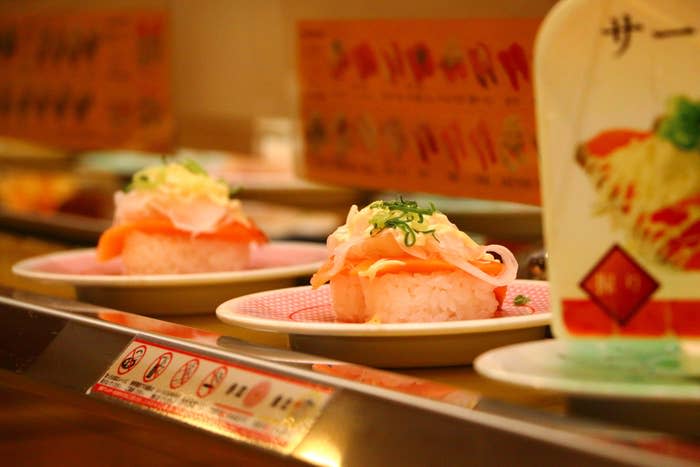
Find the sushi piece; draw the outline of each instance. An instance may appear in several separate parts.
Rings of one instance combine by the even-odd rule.
[[[361,209],[352,205],[345,224],[337,228],[327,239],[329,258],[311,278],[311,284],[315,289],[330,281],[332,302],[337,321],[394,323],[401,322],[430,322],[487,318],[493,317],[505,295],[506,286],[515,279],[518,265],[512,253],[505,247],[498,245],[480,246],[465,233],[461,231],[433,206],[421,207],[415,202],[402,200],[395,201],[376,201]]]
[[[265,235],[243,211],[240,200],[230,198],[230,188],[225,182],[212,178],[195,161],[188,160],[145,168],[133,175],[131,184],[123,191],[115,193],[115,209],[113,225],[101,235],[97,248],[98,259],[102,261],[121,255],[125,274],[177,274],[241,270],[249,264],[251,245],[265,243],[267,239]]]

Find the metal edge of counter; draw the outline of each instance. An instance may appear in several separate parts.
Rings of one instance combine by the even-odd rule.
[[[456,464],[473,462],[482,465],[500,465],[516,461],[521,465],[573,465],[673,465],[673,459],[522,421],[471,410],[317,373],[304,369],[231,352],[224,348],[161,335],[102,321],[98,319],[30,304],[0,295],[0,328],[4,336],[0,341],[3,369],[14,373],[13,378],[39,381],[83,399],[86,391],[98,379],[133,338],[140,337],[204,355],[212,356],[232,363],[334,388],[336,392],[310,430],[291,454],[288,460],[312,462],[308,454],[315,446],[332,444],[339,447],[344,465],[383,465],[400,461],[404,465],[428,465],[442,458]],[[81,374],[56,370],[65,367],[78,368]],[[79,357],[89,356],[90,363],[75,364]],[[36,346],[27,337],[33,333]],[[263,450],[257,453],[277,455]]]

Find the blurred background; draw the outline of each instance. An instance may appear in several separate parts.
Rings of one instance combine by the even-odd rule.
[[[344,2],[318,0],[86,1],[0,1],[0,228],[3,283],[16,283],[9,272],[10,264],[27,254],[74,246],[92,246],[111,220],[113,192],[123,187],[136,170],[170,156],[196,158],[206,169],[237,187],[247,211],[272,238],[322,241],[344,218],[350,205],[401,195],[424,202],[432,201],[456,223],[480,241],[501,243],[513,248],[523,265],[542,248],[540,208],[531,198],[492,196],[493,190],[480,194],[465,178],[446,191],[439,177],[412,174],[412,183],[403,184],[382,172],[344,178],[341,165],[332,178],[318,172],[305,140],[303,116],[308,110],[309,96],[316,83],[300,62],[315,64],[314,52],[300,46],[299,21],[319,21],[328,31],[338,20],[363,22],[369,40],[382,38],[381,21],[441,21],[479,19],[532,19],[535,26],[556,1],[548,0],[515,1],[384,0]],[[517,97],[524,112],[532,112],[531,82],[517,94],[504,94],[506,105]],[[446,161],[425,159],[425,171],[445,174],[451,169]],[[477,44],[496,42],[504,31],[491,28]],[[411,82],[406,92],[429,93],[430,89]],[[531,51],[534,34],[513,32],[529,41],[526,48]],[[344,83],[348,92],[358,92],[358,83]],[[419,103],[408,112],[419,116],[424,110]],[[483,95],[486,103],[495,96],[490,88]],[[536,170],[536,154],[532,154],[531,170]],[[521,277],[531,273],[521,267]]]

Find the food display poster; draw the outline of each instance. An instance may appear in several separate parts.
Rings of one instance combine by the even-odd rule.
[[[552,293],[553,331],[557,337],[603,340],[638,339],[649,350],[654,338],[667,343],[671,338],[696,339],[700,336],[700,134],[700,11],[697,0],[663,1],[615,0],[607,2],[570,1],[559,3],[540,31],[537,47],[536,83],[544,206],[544,236],[548,257],[547,270]],[[649,368],[663,363],[649,358]]]
[[[532,47],[540,19],[523,19],[361,20],[304,21],[298,24],[298,62],[300,89],[300,108],[304,141],[301,171],[309,179],[364,188],[430,192],[457,196],[540,204],[532,78]]]
[[[82,11],[44,12],[33,14],[0,14],[0,135],[30,140],[69,150],[77,150],[106,147],[124,147],[148,150],[161,150],[171,146],[173,122],[171,105],[169,24],[167,10],[128,11]]]

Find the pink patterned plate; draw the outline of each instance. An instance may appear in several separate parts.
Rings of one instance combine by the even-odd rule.
[[[514,343],[545,338],[551,315],[549,311],[549,284],[542,281],[516,280],[509,288],[502,311],[498,317],[487,319],[426,323],[344,323],[335,321],[328,285],[315,290],[306,286],[267,291],[239,297],[222,303],[215,311],[219,319],[226,323],[246,328],[289,334],[290,348],[311,354],[378,367],[422,367],[469,364],[480,354],[490,349]],[[530,299],[526,306],[516,306],[513,302],[516,295],[525,295]]]
[[[319,243],[273,241],[252,251],[251,267],[245,270],[209,273],[157,275],[123,275],[119,258],[102,264],[96,260],[95,249],[80,249],[44,255],[20,261],[13,266],[13,272],[20,276],[39,281],[69,284],[74,286],[78,300],[124,311],[152,315],[203,313],[212,313],[218,304],[227,299],[260,291],[292,286],[308,279],[320,266],[327,256],[325,245]]]
[[[425,323],[352,323],[336,322],[330,298],[330,288],[326,285],[314,291],[310,286],[296,287],[257,293],[232,299],[217,307],[217,316],[224,322],[250,328],[293,334],[351,336],[379,336],[434,335],[494,331],[518,328],[547,325],[550,319],[549,306],[549,287],[547,282],[539,281],[518,280],[508,288],[503,308],[496,318],[471,320]],[[530,298],[526,306],[514,306],[514,298],[520,294]]]

